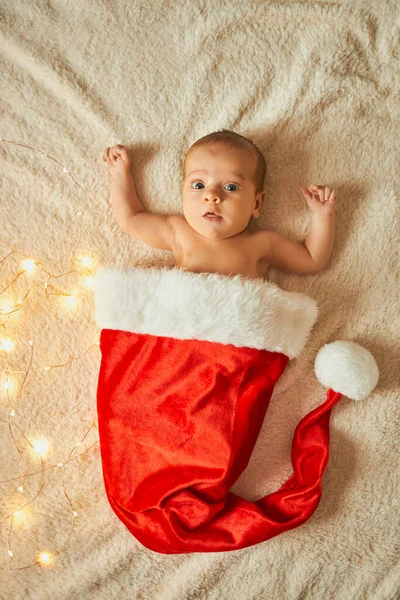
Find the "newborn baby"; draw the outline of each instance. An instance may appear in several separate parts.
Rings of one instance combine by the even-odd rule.
[[[258,218],[267,192],[262,188],[266,170],[265,158],[255,144],[248,139],[231,131],[225,130],[209,134],[198,140],[190,147],[185,157],[182,188],[183,214],[167,216],[147,213],[137,196],[131,172],[131,160],[127,149],[121,145],[107,147],[102,159],[107,163],[110,176],[110,195],[114,217],[123,231],[155,248],[171,251],[175,256],[176,266],[194,272],[219,273],[229,275],[239,274],[256,279],[265,277],[269,267],[296,274],[317,273],[326,267],[333,249],[334,231],[335,190],[326,185],[313,185],[309,188],[300,187],[312,214],[311,230],[303,244],[288,240],[276,232],[263,230],[252,231],[249,226],[251,217]]]
[[[335,192],[328,186],[301,188],[312,214],[311,230],[304,245],[287,240],[276,232],[249,229],[251,217],[258,218],[266,192],[262,186],[267,167],[260,151],[250,140],[227,130],[210,134],[194,143],[186,154],[182,176],[183,214],[167,216],[147,213],[137,197],[130,170],[131,162],[127,149],[120,145],[107,149],[104,155],[110,173],[112,210],[117,223],[126,232],[153,247],[173,251],[178,269],[104,267],[95,271],[96,322],[101,329],[100,346],[102,357],[98,380],[97,403],[101,455],[106,495],[116,515],[141,544],[159,553],[218,552],[241,549],[264,541],[306,522],[318,507],[322,489],[322,479],[329,455],[329,415],[342,393],[330,388],[325,402],[304,416],[295,429],[292,445],[293,474],[276,490],[252,502],[230,490],[246,468],[259,435],[274,387],[290,359],[299,356],[318,317],[318,302],[302,293],[285,291],[272,283],[260,283],[269,266],[293,273],[315,273],[326,267],[333,245]],[[327,356],[327,380],[332,382],[332,355],[336,364],[336,348]]]

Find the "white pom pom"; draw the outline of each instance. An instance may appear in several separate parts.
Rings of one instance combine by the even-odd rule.
[[[361,400],[367,397],[374,389],[379,379],[379,372],[377,364],[374,358],[370,352],[355,342],[343,341],[336,341],[325,345],[318,351],[314,365],[314,371],[321,384],[354,400]]]

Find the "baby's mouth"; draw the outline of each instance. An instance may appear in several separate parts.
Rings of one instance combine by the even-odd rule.
[[[217,221],[222,220],[222,216],[216,214],[211,212],[209,212],[205,214],[204,213],[203,218],[204,218],[211,221]]]

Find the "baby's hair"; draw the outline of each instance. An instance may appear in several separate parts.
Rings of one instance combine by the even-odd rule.
[[[266,173],[266,162],[264,157],[260,150],[252,141],[245,137],[232,131],[225,129],[218,130],[206,135],[194,142],[187,152],[186,157],[193,148],[202,145],[214,143],[222,143],[228,146],[250,152],[256,160],[256,167],[254,181],[256,189],[256,193],[260,192],[263,188],[264,180]]]

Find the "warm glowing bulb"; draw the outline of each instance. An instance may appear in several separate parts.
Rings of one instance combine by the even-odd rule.
[[[71,295],[70,296],[66,296],[64,299],[65,305],[69,308],[75,308],[77,303],[77,300],[75,296]]]
[[[24,269],[30,273],[31,273],[34,271],[35,267],[36,266],[34,261],[32,259],[28,259],[24,261],[23,261],[22,265]]]
[[[38,558],[39,561],[41,565],[46,566],[52,563],[53,561],[53,556],[51,553],[47,552],[41,552]]]
[[[11,311],[13,304],[10,300],[8,300],[4,299],[3,301],[2,299],[2,311],[4,311],[4,313],[7,313]]]
[[[14,522],[18,525],[27,525],[29,522],[30,515],[29,514],[29,508],[27,512],[27,507],[24,507],[24,510],[17,510],[14,512],[14,516],[13,518]]]
[[[45,438],[40,438],[33,443],[33,448],[35,452],[41,456],[45,456],[48,450],[48,440]]]
[[[11,349],[12,348],[14,344],[10,338],[2,338],[4,339],[0,340],[0,347],[1,345],[3,349],[7,351]]]
[[[93,286],[94,280],[93,276],[83,276],[82,278],[82,282],[85,288],[90,288]]]
[[[80,258],[80,262],[85,266],[88,267],[90,267],[92,263],[92,261],[91,257],[87,256],[84,256]]]
[[[12,396],[16,390],[17,388],[17,384],[15,380],[16,379],[10,379],[10,378],[6,381],[2,381],[1,386],[4,391],[10,396]]]

